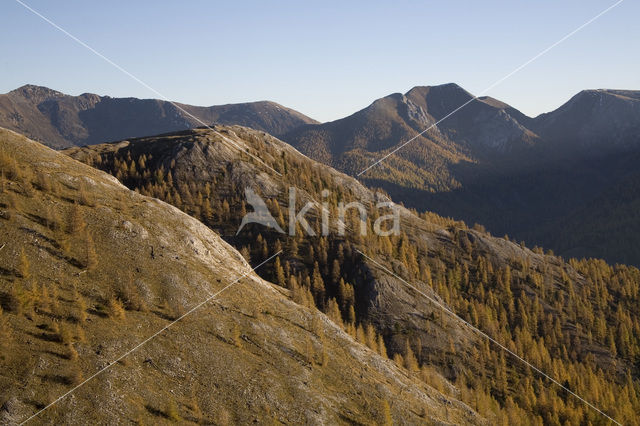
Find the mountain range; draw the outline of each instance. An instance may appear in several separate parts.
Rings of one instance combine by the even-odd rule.
[[[88,93],[72,96],[41,86],[26,85],[0,96],[0,126],[16,131],[55,148],[89,144],[181,130],[215,122],[244,125],[276,135],[280,135],[301,125],[315,123],[315,121],[298,112],[269,101],[202,107],[176,103],[155,99],[115,98]]]
[[[342,119],[321,124],[295,111],[271,102],[259,102],[207,107],[198,107],[151,99],[113,98],[87,94],[73,97],[40,86],[26,85],[0,97],[0,124],[57,148],[97,143],[188,129],[203,124],[187,114],[193,114],[205,123],[238,124],[267,132],[289,143],[308,156],[358,178],[368,186],[385,190],[393,199],[413,208],[483,225],[493,233],[549,248],[566,257],[600,257],[609,261],[640,265],[640,250],[634,236],[640,228],[640,220],[634,212],[640,201],[637,196],[637,166],[640,153],[640,92],[628,90],[584,90],[556,110],[531,118],[506,103],[490,97],[477,98],[456,84],[416,87],[404,94],[396,93],[377,100],[366,108]],[[364,170],[427,128],[431,129],[361,175]]]
[[[369,186],[383,188],[396,200],[408,206],[484,225],[493,232],[549,247],[566,256],[602,257],[611,261],[640,264],[640,249],[632,231],[640,228],[640,217],[630,212],[637,203],[637,162],[640,158],[640,92],[625,90],[587,90],[580,92],[556,110],[533,118],[502,102],[488,97],[476,98],[454,83],[430,87],[415,87],[405,94],[393,94],[377,100],[366,108],[348,117],[328,123],[304,125],[281,137],[307,155],[355,176],[393,151],[393,154],[358,177]],[[395,148],[424,131],[424,133],[395,152]],[[612,219],[621,214],[625,225],[621,226]],[[606,195],[614,189],[618,195],[615,201]],[[608,204],[597,202],[606,197]],[[455,114],[447,115],[463,105]]]

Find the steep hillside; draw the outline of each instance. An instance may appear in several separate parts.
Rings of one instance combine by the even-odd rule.
[[[481,223],[493,232],[549,247],[564,255],[579,253],[589,256],[606,256],[607,261],[640,264],[640,254],[628,255],[626,248],[615,249],[616,241],[624,238],[624,230],[603,234],[604,238],[587,247],[579,245],[581,228],[572,226],[577,235],[554,236],[564,233],[565,225],[581,211],[592,206],[612,188],[619,186],[638,168],[629,158],[637,158],[640,153],[640,92],[616,90],[589,90],[581,92],[555,111],[531,119],[500,100],[484,97],[472,101],[452,115],[446,116],[474,98],[454,83],[440,86],[415,87],[405,94],[394,94],[378,100],[368,107],[346,118],[328,123],[302,126],[281,137],[311,157],[358,177],[369,186],[382,188],[395,199],[420,210],[427,210],[473,223]],[[439,120],[443,121],[360,176],[362,171]],[[613,202],[610,207],[635,227],[640,224],[638,217],[625,214],[629,210]]]
[[[0,96],[0,126],[17,131],[54,148],[82,145],[186,129],[216,122],[227,124],[239,124],[279,135],[305,124],[316,122],[298,112],[268,101],[205,107],[177,104],[155,99],[115,98],[87,93],[77,96],[71,96],[43,87],[27,85]]]
[[[442,393],[357,341],[321,313],[292,301],[290,291],[259,278],[239,253],[197,220],[158,200],[128,190],[110,176],[12,132],[0,130],[0,305],[0,420],[3,424],[32,423],[63,424],[114,424],[118,423],[165,424],[170,422],[216,424],[278,423],[291,424],[361,424],[484,423],[469,407],[448,396],[460,393],[432,370],[429,374]],[[251,262],[255,267],[278,251],[270,249],[265,258]],[[36,418],[29,417],[46,407]]]
[[[265,265],[258,274],[291,290],[296,301],[321,310],[351,335],[429,381],[429,370],[442,371],[461,390],[461,398],[494,423],[524,424],[601,423],[605,418],[483,338],[478,332],[443,310],[439,303],[551,375],[619,421],[635,424],[639,392],[636,360],[640,345],[640,318],[638,308],[640,270],[621,266],[613,268],[601,261],[564,261],[557,257],[488,234],[479,227],[470,230],[463,224],[428,213],[420,216],[401,207],[400,234],[384,236],[373,233],[374,221],[388,211],[375,208],[378,201],[389,200],[385,195],[368,190],[354,179],[305,157],[290,146],[266,134],[241,127],[218,126],[215,132],[201,129],[67,150],[70,156],[110,172],[131,189],[165,200],[207,224],[254,262],[262,260],[273,249],[285,250],[278,264]],[[325,202],[330,222],[326,235],[321,235],[323,216],[318,206],[305,215],[316,235],[311,237],[299,229],[291,236],[251,223],[238,232],[243,216],[252,210],[245,198],[246,189],[261,196],[283,230],[288,228],[290,187],[296,188],[296,214],[308,200]],[[338,203],[362,202],[368,215],[364,236],[354,209],[345,218],[348,231],[341,235],[336,217]],[[223,135],[280,172],[279,176],[228,145]]]

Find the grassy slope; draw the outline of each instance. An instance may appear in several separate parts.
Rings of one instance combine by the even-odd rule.
[[[146,423],[161,423],[177,417],[191,422],[239,423],[277,421],[288,423],[382,423],[387,406],[397,423],[448,421],[462,423],[482,421],[469,408],[412,378],[394,364],[357,343],[319,313],[291,302],[285,291],[257,277],[236,251],[196,220],[163,203],[127,190],[111,177],[4,129],[0,135],[4,169],[11,169],[0,196],[2,219],[1,275],[3,344],[1,361],[2,419],[9,422],[22,420],[115,359],[209,295],[248,272],[237,284],[42,414],[38,422],[105,424],[139,419]],[[87,258],[86,231],[67,232],[71,209],[76,200],[95,246],[97,266]],[[114,300],[117,295],[131,307],[122,314]]]
[[[237,248],[254,247],[253,241],[259,232],[271,248],[280,243],[286,250],[282,260],[311,273],[314,264],[305,260],[305,253],[328,244],[330,257],[334,255],[333,249],[351,238],[351,243],[418,286],[431,297],[440,298],[462,316],[562,381],[567,380],[570,387],[615,415],[628,415],[634,403],[618,404],[612,395],[622,392],[627,372],[635,376],[633,353],[614,353],[606,338],[625,334],[624,328],[636,329],[637,325],[625,326],[620,314],[636,318],[637,271],[616,269],[613,278],[599,276],[603,264],[577,265],[549,255],[433,215],[422,218],[405,210],[401,228],[406,234],[406,251],[421,264],[418,272],[399,256],[402,239],[392,239],[390,252],[381,249],[385,242],[372,236],[358,241],[348,234],[344,240],[330,236],[325,240],[307,237],[298,242],[297,254],[291,253],[292,239],[260,229],[234,236],[241,217],[243,187],[249,186],[266,197],[279,202],[286,222],[286,190],[291,185],[319,200],[324,187],[346,200],[374,201],[377,196],[353,179],[306,158],[286,144],[261,132],[235,126],[218,128],[218,135],[202,129],[76,149],[66,151],[74,157],[117,174],[128,186],[164,199],[181,197],[180,208],[200,218],[206,203],[218,206],[228,201],[231,214],[202,218]],[[513,411],[508,421],[534,422],[538,414],[548,421],[580,422],[580,416],[595,422],[600,417],[510,359],[505,368],[496,348],[480,344],[476,336],[454,321],[450,321],[434,306],[397,279],[383,272],[372,263],[355,256],[341,265],[344,278],[355,285],[357,311],[361,321],[373,323],[384,335],[390,352],[405,354],[405,342],[409,339],[421,362],[447,372],[449,378],[475,383],[471,398],[478,408],[486,405],[477,389],[484,389],[507,406],[511,397],[531,416],[523,420],[523,412]],[[282,172],[283,177],[270,173],[252,159],[227,146],[221,134]],[[595,317],[607,323],[606,335],[601,336]],[[144,155],[146,166],[132,172],[131,163],[137,164]],[[509,267],[512,280],[505,290],[503,277]],[[507,374],[507,384],[499,387],[496,378]],[[426,266],[431,270],[432,283],[425,282]],[[326,291],[332,298],[336,291],[327,281]],[[210,196],[200,196],[206,193],[205,183],[211,183]],[[622,279],[626,274],[631,277],[629,284],[622,284]],[[259,272],[273,277],[268,267]],[[166,185],[170,171],[172,184]],[[162,180],[155,178],[161,169]],[[528,394],[536,393],[537,401]],[[258,251],[256,259],[264,258]]]

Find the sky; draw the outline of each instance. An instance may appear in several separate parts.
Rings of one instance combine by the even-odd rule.
[[[21,0],[171,100],[196,105],[212,105],[270,99],[324,122],[344,117],[391,93],[405,92],[415,86],[455,82],[475,95],[489,95],[510,104],[531,116],[555,109],[580,90],[600,88],[640,89],[640,1],[627,0],[490,90],[486,89],[617,1],[613,0],[467,1],[303,1],[133,1]],[[157,98],[161,97],[82,46],[13,0],[2,0],[0,7],[0,94],[28,83],[42,85],[72,95],[88,92],[117,97]]]

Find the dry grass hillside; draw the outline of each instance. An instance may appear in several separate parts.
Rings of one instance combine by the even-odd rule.
[[[384,195],[370,191],[354,179],[307,158],[287,144],[265,133],[237,126],[217,126],[215,131],[200,129],[67,150],[68,155],[109,172],[130,188],[165,201],[198,218],[255,263],[282,247],[282,257],[257,271],[262,277],[292,291],[297,302],[321,310],[356,339],[374,347],[431,384],[429,372],[438,371],[456,384],[461,398],[494,424],[598,424],[607,418],[485,340],[433,304],[428,297],[439,302],[616,419],[626,424],[637,424],[636,413],[640,408],[637,360],[640,353],[640,319],[639,308],[640,270],[622,265],[611,266],[599,260],[564,260],[539,248],[491,236],[479,226],[469,228],[464,224],[429,213],[420,214],[401,208],[401,234],[383,237],[373,234],[373,220],[382,213],[375,208],[376,201],[389,199]],[[333,221],[329,235],[309,236],[299,231],[292,238],[258,225],[249,225],[236,235],[242,216],[251,210],[243,193],[247,186],[263,197],[275,218],[286,230],[288,221],[288,189],[295,186],[298,199],[297,212],[308,199],[327,201],[330,218],[336,218],[337,202],[362,201],[369,216],[366,236],[359,236],[355,210],[345,218],[350,231],[340,237]],[[306,215],[313,229],[321,230],[319,208]],[[406,286],[411,282],[422,294]],[[255,157],[280,173],[266,168]]]
[[[159,424],[172,422],[214,424],[260,423],[287,424],[447,424],[482,423],[482,419],[467,406],[433,388],[354,339],[320,312],[292,301],[290,291],[259,278],[241,255],[206,226],[164,202],[130,191],[111,176],[4,129],[0,133],[0,229],[0,299],[3,309],[0,318],[0,422],[20,423],[116,360],[115,364],[31,420],[35,423],[72,424],[105,424],[124,423]],[[235,280],[234,285],[178,322],[174,321]],[[169,328],[124,357],[127,352],[170,324]],[[441,388],[454,395],[456,390],[440,377]]]

